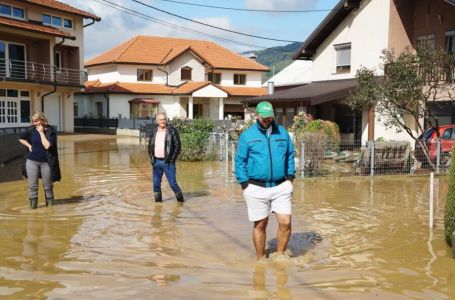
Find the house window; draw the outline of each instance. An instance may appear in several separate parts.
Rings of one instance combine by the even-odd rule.
[[[181,68],[181,80],[192,80],[192,68],[188,67],[185,67]]]
[[[449,53],[455,54],[455,30],[451,31],[448,31],[446,34],[446,47]]]
[[[42,14],[42,23],[45,25],[49,25],[57,27],[72,28],[73,28],[73,21],[69,19],[63,18],[59,16],[52,15],[46,14]]]
[[[336,73],[349,73],[351,69],[351,43],[344,43],[346,44],[342,44],[334,45],[334,46],[336,53]]]
[[[131,118],[144,119],[150,119],[155,117],[158,110],[158,104],[150,103],[131,103]]]
[[[426,35],[422,35],[417,37],[416,40],[416,47],[417,51],[431,51],[435,49],[435,34],[428,34]]]
[[[65,28],[72,28],[73,26],[73,24],[72,20],[66,19],[65,18],[63,23]]]
[[[137,69],[137,81],[152,81],[153,79],[153,70],[149,69]]]
[[[6,90],[2,89],[0,91],[0,124],[11,124],[26,123],[30,122],[30,100],[27,95],[27,91],[22,91],[11,89]]]
[[[62,19],[61,17],[53,16],[52,17],[52,25],[60,27],[62,26]]]
[[[215,84],[220,84],[221,82],[221,73],[208,73],[208,81],[209,81]]]
[[[24,9],[10,6],[8,5],[0,4],[0,15],[8,16],[11,17],[15,18],[24,19],[25,15]]]
[[[234,74],[234,85],[245,85],[246,83],[246,74]]]
[[[73,116],[76,117],[78,116],[78,104],[79,103],[75,102],[73,104]]]

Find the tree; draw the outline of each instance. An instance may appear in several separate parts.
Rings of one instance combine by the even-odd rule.
[[[420,51],[416,53],[407,50],[396,57],[392,51],[384,50],[381,59],[384,76],[376,76],[374,70],[363,67],[358,70],[356,74],[359,85],[358,89],[348,97],[347,104],[354,109],[374,109],[380,120],[387,128],[394,128],[398,132],[405,131],[414,141],[420,145],[430,166],[436,168],[429,155],[428,146],[419,136],[426,128],[432,128],[436,131],[439,139],[439,122],[437,116],[433,113],[432,106],[440,100],[454,100],[455,87],[453,82],[455,73],[455,56],[442,50],[436,51]]]

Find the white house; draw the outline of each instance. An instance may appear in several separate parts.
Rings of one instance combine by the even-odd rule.
[[[206,41],[152,36],[137,36],[114,48],[86,62],[88,80],[85,91],[76,97],[77,117],[138,118],[152,118],[159,111],[166,112],[169,118],[184,117],[191,119],[197,117],[204,117],[218,120],[234,115],[244,117],[243,100],[247,97],[264,95],[266,91],[261,85],[261,74],[269,69],[255,61],[233,52],[212,42]]]
[[[422,1],[414,0],[341,0],[306,40],[294,57],[297,60],[312,60],[312,79],[310,84],[274,94],[246,101],[253,104],[262,100],[274,101],[296,112],[298,106],[317,118],[335,121],[340,127],[342,138],[365,141],[380,138],[388,140],[412,140],[406,132],[397,133],[396,129],[387,129],[373,110],[356,113],[349,110],[343,103],[347,95],[356,88],[355,74],[363,66],[375,70],[377,75],[382,75],[381,54],[384,49],[392,50],[398,54],[408,47],[416,50],[421,47],[432,48],[445,48],[449,51],[455,52],[455,1],[443,0]],[[449,104],[447,113],[451,118],[454,112]],[[411,124],[413,120],[407,120],[412,129],[418,124]]]
[[[74,128],[73,123],[73,94],[83,89],[83,84],[86,79],[83,64],[84,45],[83,40],[84,19],[88,19],[85,26],[100,20],[97,16],[60,2],[52,0],[25,0],[21,1],[5,0],[0,0],[0,128],[22,127],[30,125],[30,115],[35,111],[44,111],[48,117],[50,124],[56,126],[59,131],[72,132]]]
[[[307,84],[312,81],[312,62],[307,60],[295,60],[272,77],[263,83],[264,88],[269,86],[269,82],[273,82],[274,87],[275,91],[282,90],[290,88]]]

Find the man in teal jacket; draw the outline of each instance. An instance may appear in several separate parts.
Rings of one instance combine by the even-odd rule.
[[[295,173],[294,150],[293,144],[287,131],[281,126],[276,124],[273,119],[274,114],[272,105],[268,102],[261,102],[256,106],[257,123],[241,134],[235,158],[235,173],[238,181],[242,187],[244,198],[247,204],[249,221],[254,221],[253,238],[257,259],[262,259],[265,255],[266,229],[270,210],[275,213],[279,227],[277,233],[277,252],[283,255],[291,234],[291,200],[293,188],[293,181]]]

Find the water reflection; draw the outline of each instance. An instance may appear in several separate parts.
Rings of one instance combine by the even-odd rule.
[[[267,299],[407,299],[455,299],[455,263],[443,237],[443,213],[447,185],[444,177],[437,177],[435,191],[435,226],[430,234],[428,227],[428,178],[398,176],[388,177],[296,180],[293,201],[293,232],[289,244],[291,258],[279,261],[273,259],[277,240],[269,239],[267,243],[271,258],[262,265],[257,265],[251,240],[251,225],[247,220],[246,208],[239,186],[233,181],[223,162],[186,163],[178,162],[178,180],[189,201],[178,206],[167,183],[163,184],[163,195],[167,195],[162,205],[153,202],[151,168],[145,147],[134,140],[105,136],[75,135],[60,137],[61,161],[63,180],[55,185],[56,206],[42,207],[33,212],[27,207],[26,182],[18,179],[0,184],[0,296],[14,298],[89,299],[93,298],[238,299],[246,298]],[[272,222],[268,229],[268,236],[275,237],[276,223]]]

